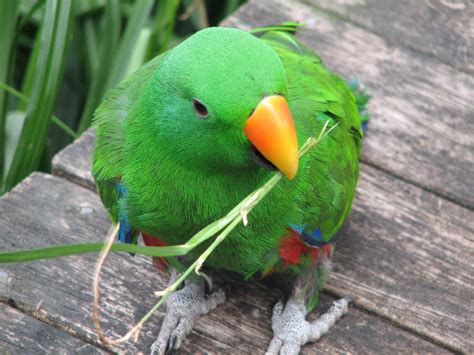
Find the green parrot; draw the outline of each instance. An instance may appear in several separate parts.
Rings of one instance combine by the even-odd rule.
[[[347,310],[348,299],[340,299],[316,322],[310,323],[304,318],[316,305],[332,257],[334,237],[350,210],[358,178],[360,149],[363,135],[361,110],[366,102],[363,95],[325,67],[319,57],[292,34],[297,26],[263,27],[256,35],[233,28],[209,28],[198,32],[174,48],[155,58],[109,92],[95,113],[96,147],[93,159],[93,173],[102,201],[114,223],[120,222],[118,240],[135,244],[140,235],[147,246],[183,244],[199,230],[226,214],[245,197],[269,180],[278,169],[286,176],[249,215],[247,226],[238,226],[207,260],[204,267],[208,272],[231,271],[246,280],[278,273],[285,281],[287,300],[276,304],[272,320],[273,338],[268,348],[268,354],[296,354],[305,343],[319,339]],[[167,312],[157,340],[152,346],[152,353],[162,354],[180,345],[200,315],[207,313],[226,300],[222,289],[212,287],[212,279],[190,279],[167,300]],[[301,159],[297,150],[310,136],[317,137],[327,121],[334,130]],[[197,258],[208,244],[194,250],[181,260],[184,264]],[[161,269],[170,268],[169,259],[155,258],[153,263]]]

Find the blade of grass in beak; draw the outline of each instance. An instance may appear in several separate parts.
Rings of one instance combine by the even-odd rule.
[[[128,244],[115,243],[111,245],[111,251],[123,251],[147,255],[168,257],[184,255],[188,253],[198,245],[208,240],[220,232],[217,237],[206,250],[193,264],[186,272],[188,276],[193,268],[197,274],[207,258],[213,251],[229,234],[240,222],[247,226],[247,216],[252,210],[275,186],[283,177],[282,172],[277,172],[271,179],[258,189],[250,194],[235,207],[225,216],[219,219],[205,227],[185,243],[181,245],[161,247],[146,247]],[[0,263],[7,262],[12,262],[27,261],[100,251],[106,245],[102,242],[94,243],[62,245],[52,247],[21,251],[0,253]],[[311,137],[304,143],[299,152],[300,158],[317,144],[335,128],[338,124],[333,125],[328,131],[327,129],[329,121],[327,121],[319,134],[318,138]]]
[[[104,242],[97,242],[95,243],[90,243],[72,244],[33,249],[21,251],[0,253],[0,263],[6,263],[30,261],[41,259],[45,259],[94,252],[100,252],[104,246]],[[113,243],[111,251],[141,254],[151,256],[156,256],[165,257],[185,255],[190,249],[189,247],[183,247],[183,245],[164,247],[148,247],[136,245],[119,243]]]
[[[34,79],[32,85],[32,90],[26,112],[25,121],[11,167],[5,182],[4,190],[8,190],[38,167],[44,147],[57,93],[62,76],[66,57],[66,49],[69,41],[72,18],[72,7],[71,0],[47,0],[46,5],[46,10],[41,29],[41,38]]]

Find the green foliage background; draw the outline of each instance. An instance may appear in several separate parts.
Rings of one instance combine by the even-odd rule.
[[[0,194],[9,190],[34,170],[50,171],[53,155],[90,126],[92,114],[106,91],[138,68],[145,62],[175,45],[199,29],[216,25],[246,0],[13,0],[0,0]]]

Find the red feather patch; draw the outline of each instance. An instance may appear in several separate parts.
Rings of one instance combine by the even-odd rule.
[[[325,245],[320,249],[316,247],[311,247],[304,243],[302,240],[301,234],[292,228],[289,228],[289,235],[282,239],[280,247],[279,252],[281,258],[284,262],[286,266],[293,264],[299,264],[301,261],[301,256],[305,254],[309,254],[313,262],[313,263],[317,261],[320,250],[323,252],[330,252],[331,248],[330,244]]]
[[[144,242],[146,246],[164,246],[168,245],[167,243],[149,234],[142,232],[141,233]],[[156,267],[162,271],[167,271],[169,267],[169,264],[165,258],[161,257],[153,257],[153,263]]]
[[[287,267],[290,264],[299,264],[301,255],[303,253],[303,249],[304,245],[301,241],[301,237],[295,230],[290,228],[290,234],[286,237],[282,239],[279,252],[281,258],[285,263]]]

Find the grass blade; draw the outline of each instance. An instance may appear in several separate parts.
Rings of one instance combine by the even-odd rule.
[[[45,0],[38,0],[36,3],[32,4],[30,8],[28,10],[21,18],[18,25],[18,32],[24,27],[26,23],[27,23],[34,18],[33,17],[36,13],[36,11],[44,5]]]
[[[102,45],[100,51],[96,69],[93,75],[90,87],[87,95],[86,102],[79,121],[78,133],[82,133],[90,126],[92,119],[94,110],[95,110],[107,89],[107,84],[110,73],[108,69],[114,61],[120,33],[120,10],[118,0],[108,0],[105,9],[105,17],[102,31],[101,40]]]
[[[47,0],[46,5],[46,13],[41,28],[41,38],[34,79],[32,83],[32,90],[26,112],[25,121],[18,146],[9,172],[5,182],[4,190],[8,190],[37,168],[43,151],[58,89],[63,72],[66,55],[66,49],[69,41],[72,18],[72,7],[71,0]]]
[[[224,11],[223,16],[226,17],[232,14],[243,2],[242,0],[228,0],[226,3],[226,5]]]
[[[132,74],[138,69],[145,63],[146,54],[148,46],[152,33],[150,28],[144,26],[141,30],[136,43],[134,49],[130,55],[130,58],[125,77],[127,77]]]
[[[114,86],[124,79],[130,62],[130,55],[135,47],[137,40],[142,29],[146,24],[149,15],[154,1],[152,0],[142,0],[135,3],[133,7],[117,52],[116,54],[110,71],[105,89],[106,90]]]
[[[204,28],[209,27],[209,22],[207,12],[206,4],[204,0],[184,0],[187,4],[188,12],[190,7],[192,10],[190,16],[192,22],[197,29],[200,30]]]
[[[65,123],[60,119],[54,115],[52,115],[52,122],[65,131],[71,138],[76,139],[80,136],[75,132]],[[2,82],[0,82],[0,89],[2,89],[8,92],[16,97],[26,103],[28,102],[28,96],[24,95],[15,89],[9,86]]]
[[[4,263],[21,262],[75,255],[93,252],[100,252],[104,246],[104,242],[97,242],[95,243],[67,244],[63,245],[19,251],[0,253],[0,263]],[[183,248],[181,245],[177,246],[157,247],[149,247],[129,244],[117,243],[113,243],[111,251],[141,254],[151,256],[161,256],[165,257],[185,255],[189,251],[190,247]]]
[[[166,1],[159,1],[156,7],[156,12],[155,12],[151,38],[149,42],[147,53],[147,58],[150,59],[156,55],[161,53],[167,50],[172,35],[174,30],[177,14],[180,2],[180,0],[170,0]]]
[[[36,74],[36,68],[38,60],[38,56],[41,48],[41,32],[42,31],[38,30],[35,36],[33,48],[29,57],[25,75],[24,75],[21,88],[21,93],[29,98],[32,92],[33,84]],[[28,105],[28,101],[21,101],[18,106],[18,109],[22,111],[26,111]]]
[[[9,71],[12,46],[15,35],[15,29],[18,11],[18,2],[9,0],[0,0],[0,41],[1,45],[0,56],[0,82],[7,82]],[[6,93],[2,90],[0,93],[0,191],[3,191],[4,159],[5,126],[6,114]]]
[[[215,221],[202,229],[191,238],[184,244],[180,245],[161,247],[146,247],[135,245],[118,243],[110,244],[112,251],[124,251],[153,256],[162,256],[167,257],[184,255],[200,244],[208,240],[219,232],[221,232],[206,250],[192,265],[187,271],[187,276],[193,268],[197,274],[206,259],[212,252],[229,234],[241,221],[247,226],[247,216],[252,210],[276,185],[283,177],[282,172],[278,172],[262,186],[250,194],[237,205],[225,216]],[[13,252],[0,253],[0,263],[26,261],[64,256],[83,253],[100,251],[105,245],[110,246],[107,242],[99,242],[97,243],[92,243],[61,245],[47,248],[36,249]],[[303,144],[299,151],[300,158],[316,145],[334,129],[339,125],[337,123],[327,130],[330,121],[327,121],[321,130],[320,134],[317,138],[311,137]],[[118,225],[114,228],[118,231]]]
[[[5,141],[3,142],[4,150],[4,172],[8,171],[14,156],[23,125],[25,116],[25,112],[16,110],[8,110],[6,115],[5,124]]]
[[[95,20],[89,17],[84,19],[83,28],[85,44],[85,50],[87,58],[88,69],[89,75],[88,74],[89,79],[95,77],[93,76],[97,73],[97,69],[99,64],[99,57],[97,40]]]

